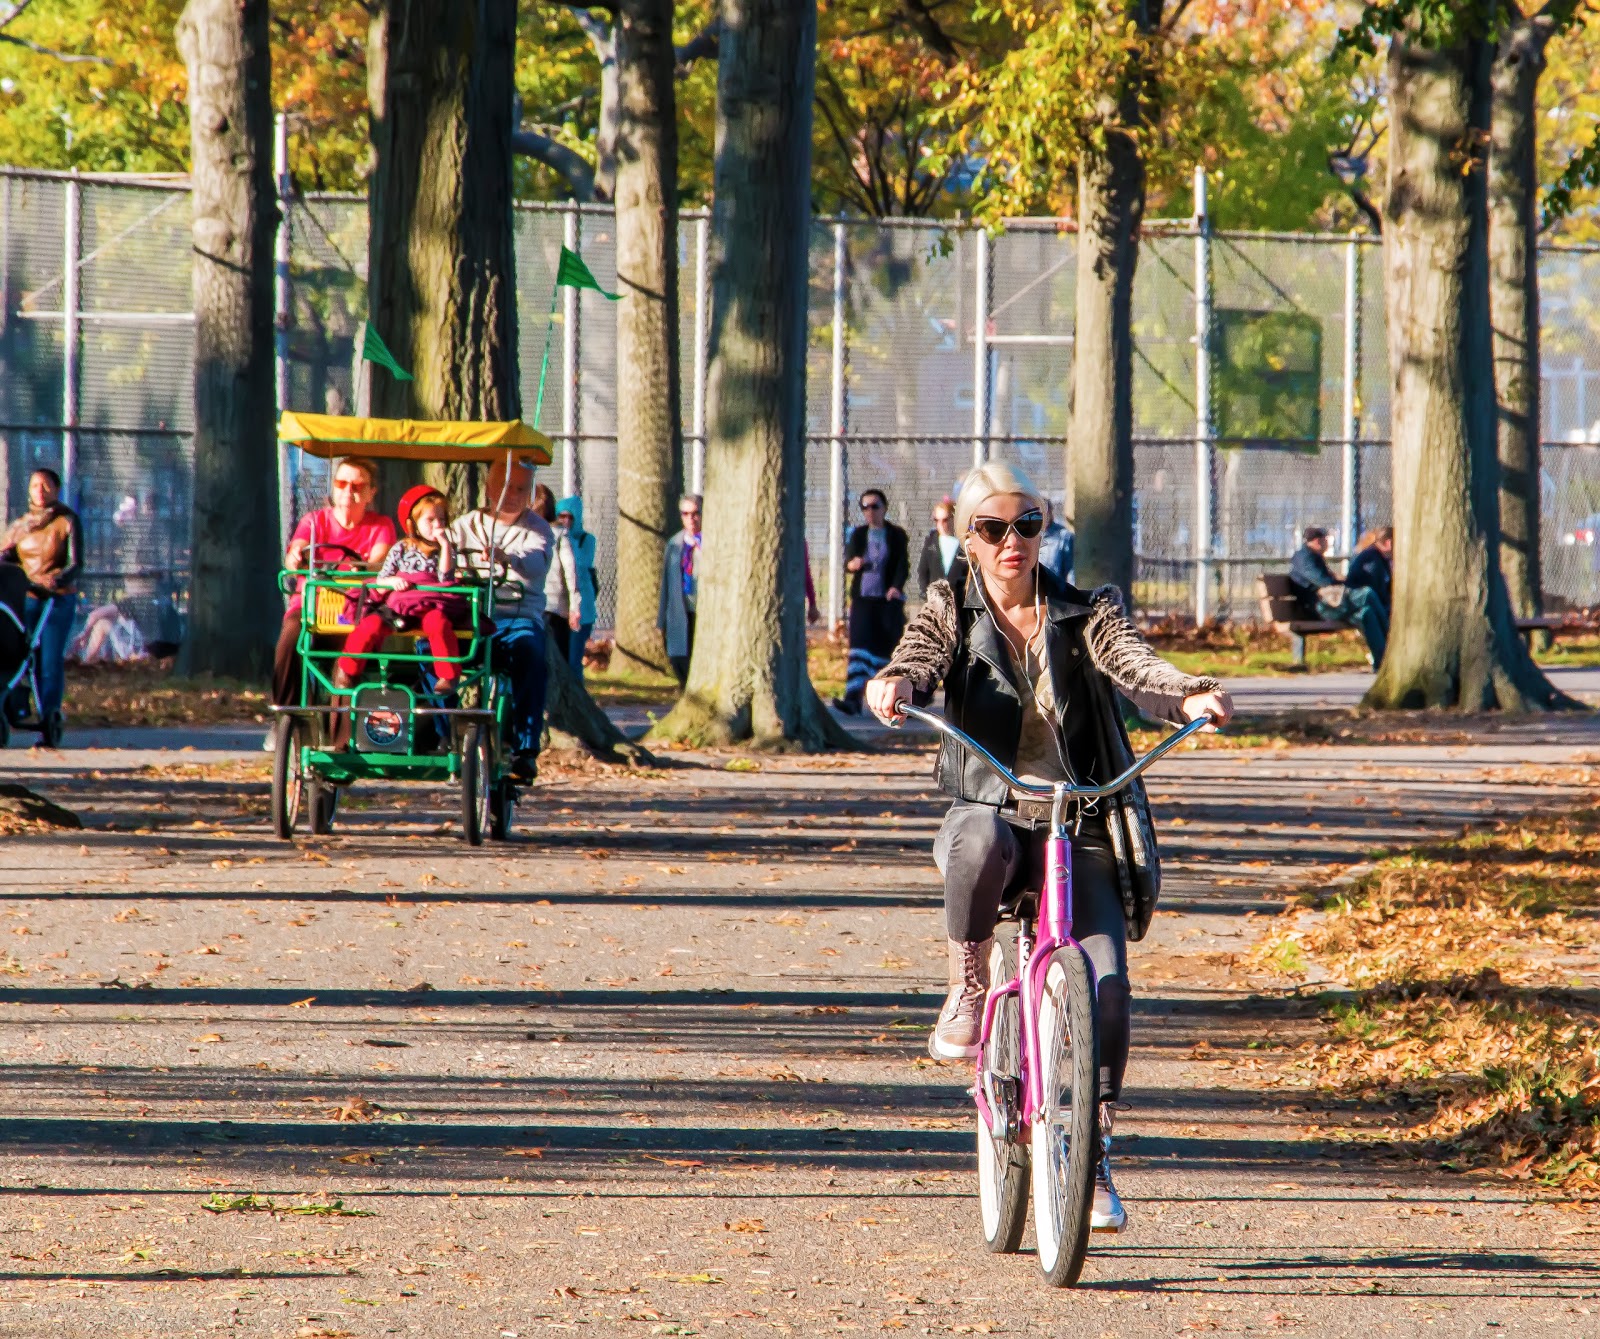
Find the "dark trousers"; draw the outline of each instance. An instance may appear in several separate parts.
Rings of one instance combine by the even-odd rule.
[[[41,721],[61,710],[65,688],[64,660],[78,601],[77,594],[61,594],[45,597],[30,593],[25,598],[25,623],[31,637],[43,619],[43,627],[38,639],[37,706]]]
[[[982,942],[994,933],[1000,905],[1008,891],[1043,887],[1046,830],[1011,825],[994,807],[957,800],[949,810],[934,844],[934,858],[945,879],[945,906],[948,937],[961,942]],[[1097,976],[1100,1025],[1101,1099],[1118,1100],[1125,1072],[1131,1036],[1131,996],[1128,978],[1125,922],[1112,849],[1103,825],[1086,825],[1072,845],[1073,934],[1088,954]]]
[[[687,627],[687,641],[685,654],[678,656],[668,656],[669,662],[681,688],[686,684],[696,634],[696,615],[694,611],[690,611],[685,614]]]
[[[1366,642],[1376,667],[1381,665],[1385,653],[1389,620],[1388,611],[1380,595],[1369,587],[1346,587],[1343,601],[1336,607],[1318,601],[1318,615],[1325,620],[1343,623],[1358,629]]]
[[[546,613],[546,624],[548,633],[562,659],[570,662],[570,648],[571,628],[566,616]]]
[[[517,754],[537,755],[541,748],[548,677],[546,658],[546,625],[544,621],[527,618],[500,619],[491,641],[491,661],[496,669],[505,673],[511,685],[511,746]]]
[[[906,625],[904,600],[890,600],[878,597],[858,596],[850,602],[845,700],[858,704],[863,696],[866,683],[888,665]]]
[[[279,705],[293,705],[298,703],[301,665],[297,644],[301,628],[301,611],[297,608],[284,617],[274,652],[272,703]]]

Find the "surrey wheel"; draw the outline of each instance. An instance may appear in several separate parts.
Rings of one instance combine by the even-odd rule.
[[[293,717],[285,714],[277,717],[273,729],[272,817],[275,836],[284,840],[291,839],[299,820],[305,791],[300,732]]]
[[[462,736],[460,747],[459,783],[460,787],[464,838],[469,845],[480,846],[491,823],[491,788],[489,751],[486,738],[478,724],[467,726]]]

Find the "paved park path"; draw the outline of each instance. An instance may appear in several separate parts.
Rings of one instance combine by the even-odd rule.
[[[1565,720],[1465,745],[1183,752],[1153,785],[1167,858],[1164,909],[1133,959],[1138,1014],[1119,1172],[1133,1215],[1127,1234],[1097,1238],[1079,1290],[1047,1292],[1031,1256],[987,1257],[977,1236],[965,1069],[928,1061],[922,1047],[942,991],[943,928],[929,846],[941,812],[924,752],[768,760],[752,773],[704,756],[649,776],[551,771],[533,793],[512,846],[465,849],[443,790],[355,790],[335,836],[280,845],[268,833],[262,755],[197,765],[200,755],[8,753],[19,777],[84,814],[88,832],[0,843],[0,1262],[0,1335],[525,1336],[565,1329],[600,1335],[886,1332],[1077,1336],[1259,1332],[1338,1336],[1432,1333],[1600,1334],[1599,1215],[1528,1200],[1514,1184],[1441,1175],[1320,1138],[1331,1117],[1283,1079],[1281,1047],[1314,1027],[1314,1005],[1250,980],[1239,961],[1289,891],[1313,885],[1372,851],[1572,799],[1600,748],[1594,724]],[[207,1197],[248,1195],[372,1216],[205,1211]]]

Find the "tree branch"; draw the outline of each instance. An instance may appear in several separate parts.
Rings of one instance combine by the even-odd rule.
[[[720,52],[720,41],[722,21],[720,17],[714,19],[685,44],[675,49],[675,76],[682,79],[699,59],[719,57]]]
[[[0,11],[0,42],[17,46],[65,63],[92,63],[111,66],[115,63],[107,58],[92,55],[62,52],[21,37],[12,35],[2,31],[29,9],[33,0],[9,0]]]
[[[931,5],[922,0],[901,0],[901,11],[912,27],[929,47],[948,63],[959,59],[960,53],[955,43],[939,22],[934,10],[942,6],[939,0]]]
[[[550,137],[536,132],[519,128],[513,131],[511,145],[513,154],[527,157],[543,164],[567,181],[575,200],[586,203],[594,200],[595,170],[578,152]]]
[[[617,11],[615,0],[550,0],[556,7],[568,9],[581,24],[591,10],[601,10],[615,18]]]
[[[0,43],[12,44],[65,63],[92,63],[111,66],[115,63],[107,58],[92,55],[61,52],[23,38],[0,32]]]

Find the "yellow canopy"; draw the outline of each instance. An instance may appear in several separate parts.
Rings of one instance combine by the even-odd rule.
[[[551,440],[522,421],[498,422],[462,422],[378,419],[286,411],[281,414],[277,438],[321,459],[353,454],[392,460],[490,464],[507,450],[526,463],[546,465],[552,461]]]

